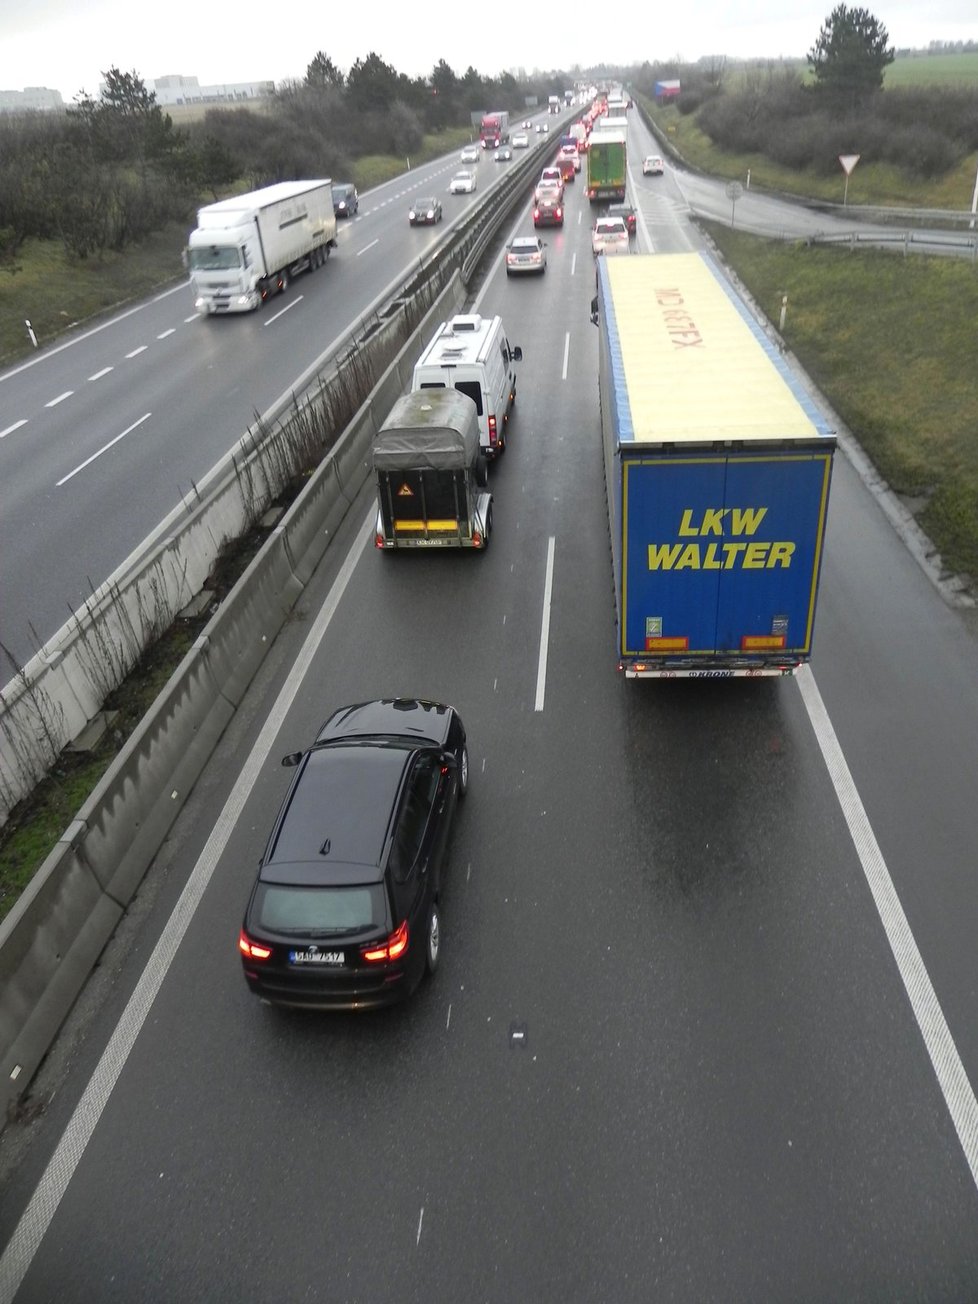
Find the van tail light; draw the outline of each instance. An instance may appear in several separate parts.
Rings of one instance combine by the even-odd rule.
[[[488,417],[488,424],[490,445],[495,445],[497,442],[497,426],[495,414],[490,414]]]
[[[378,531],[375,535],[375,547],[383,550],[385,542],[383,534]]]
[[[369,963],[382,963],[398,959],[402,956],[407,949],[409,940],[407,919],[396,930],[387,937],[383,943],[360,948],[363,960]]]
[[[239,937],[239,948],[244,958],[261,962],[267,960],[272,956],[272,948],[262,945],[251,940],[242,928]]]

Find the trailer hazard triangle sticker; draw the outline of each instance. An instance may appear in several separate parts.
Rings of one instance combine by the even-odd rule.
[[[414,493],[410,486],[406,483],[403,483],[397,492],[397,497],[413,497]]]

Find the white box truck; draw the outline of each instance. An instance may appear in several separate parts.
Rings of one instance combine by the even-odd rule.
[[[286,288],[290,277],[301,270],[312,270],[326,262],[331,248],[336,248],[336,222],[329,179],[282,182],[203,207],[198,212],[196,229],[189,234],[187,260],[196,307],[201,314],[220,314],[255,310],[268,296]]]

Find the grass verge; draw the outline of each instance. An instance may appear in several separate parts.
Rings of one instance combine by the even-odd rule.
[[[920,256],[904,257],[885,251],[857,251],[773,242],[708,223],[709,233],[770,320],[778,322],[783,295],[789,296],[783,337],[895,492],[925,502],[916,518],[941,553],[946,569],[978,579],[978,333],[978,267],[962,259]]]
[[[811,170],[796,170],[779,166],[761,154],[733,154],[718,148],[698,127],[694,115],[682,115],[674,105],[659,106],[645,97],[639,97],[646,112],[662,138],[686,163],[710,175],[746,182],[749,173],[751,187],[794,196],[842,204],[845,193],[845,176],[840,165],[837,174],[826,176]],[[975,181],[974,156],[970,154],[945,176],[929,181],[911,181],[903,171],[889,164],[858,163],[849,180],[847,202],[851,207],[856,205],[931,209],[969,212]]]

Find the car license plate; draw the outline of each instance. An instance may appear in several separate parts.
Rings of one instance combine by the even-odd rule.
[[[315,947],[298,950],[289,950],[289,964],[300,965],[309,965],[342,966],[344,962],[344,951],[337,951],[321,950]]]

